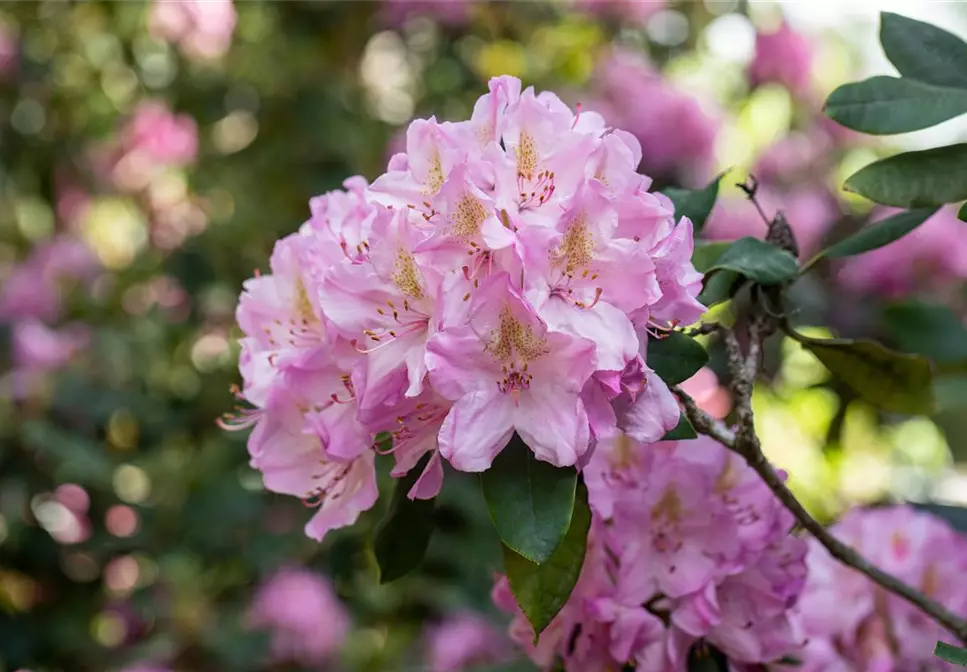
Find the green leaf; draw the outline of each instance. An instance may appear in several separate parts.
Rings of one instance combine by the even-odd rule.
[[[407,495],[422,473],[431,456],[427,454],[403,477],[397,482],[388,512],[375,533],[374,550],[379,569],[380,583],[387,583],[402,577],[419,566],[422,561],[435,525],[435,500],[410,500]]]
[[[704,273],[708,268],[712,267],[725,251],[732,244],[731,241],[704,241],[700,240],[695,242],[691,261],[696,270]]]
[[[575,504],[575,492],[578,472],[572,467],[559,468],[547,462],[537,460],[532,451],[516,433],[494,461],[492,466],[481,474],[481,484],[490,515],[500,539],[505,545],[531,562],[541,564],[549,559],[567,532]]]
[[[958,219],[967,222],[967,203],[964,203],[961,207],[958,212]]]
[[[692,221],[695,236],[703,229],[717,198],[720,182],[725,173],[723,172],[705,187],[699,190],[690,190],[670,187],[665,189],[663,193],[672,201],[675,207],[675,214],[677,218],[684,216]]]
[[[710,308],[717,304],[728,300],[733,297],[745,282],[745,278],[739,274],[731,271],[719,271],[711,275],[706,275],[703,290],[696,299],[701,303]]]
[[[798,262],[790,253],[762,240],[750,237],[744,237],[731,244],[707,272],[712,273],[719,270],[733,271],[759,284],[766,285],[779,284],[794,279],[798,272]]]
[[[938,641],[934,650],[934,655],[947,662],[958,665],[963,667],[967,667],[967,649],[962,648]]]
[[[552,555],[541,565],[536,564],[504,545],[503,550],[504,564],[511,590],[518,604],[533,627],[536,639],[567,601],[579,577],[585,558],[587,539],[591,518],[586,487],[581,480],[577,487],[574,510],[566,535]]]
[[[686,663],[686,668],[687,672],[728,672],[729,669],[728,660],[724,653],[710,644],[700,640],[693,645],[689,651]]]
[[[903,76],[939,86],[967,88],[967,45],[958,37],[933,25],[888,12],[882,12],[881,17],[880,40],[887,57]]]
[[[915,414],[930,414],[934,409],[931,367],[929,361],[918,355],[905,354],[891,350],[876,342],[868,340],[830,339],[814,339],[792,331],[786,332],[815,355],[828,369],[868,402],[887,411]]]
[[[827,116],[844,126],[857,131],[877,135],[886,135],[910,132],[931,127],[967,112],[967,89],[938,86],[911,79],[886,76],[877,76],[860,82],[846,84],[834,90],[825,103],[824,110]]]
[[[856,233],[833,245],[820,253],[819,257],[834,258],[841,258],[861,254],[887,245],[901,238],[921,225],[936,212],[936,208],[927,208],[901,212],[865,227]]]
[[[883,311],[883,322],[890,339],[900,350],[922,355],[931,359],[938,364],[951,364],[967,361],[967,330],[960,318],[955,312],[943,304],[914,301],[907,301],[887,306]]]
[[[967,200],[967,144],[962,143],[927,150],[902,153],[870,164],[848,178],[844,188],[878,203],[904,208],[925,208]]]
[[[697,434],[685,415],[683,413],[676,427],[669,431],[662,437],[661,441],[674,441],[689,440],[697,438]]]
[[[687,380],[697,373],[709,360],[709,355],[703,346],[694,339],[681,332],[671,331],[664,338],[658,339],[652,338],[648,340],[647,349],[647,363],[667,385],[676,385]]]

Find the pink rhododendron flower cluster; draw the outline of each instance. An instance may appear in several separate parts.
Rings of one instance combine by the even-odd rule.
[[[12,369],[3,382],[14,398],[32,397],[39,389],[46,373],[62,368],[80,351],[88,346],[91,336],[91,328],[79,323],[61,324],[65,298],[71,285],[79,283],[89,287],[99,272],[100,266],[92,252],[83,242],[68,234],[61,234],[35,246],[28,257],[5,273],[0,273],[0,324],[10,324],[11,331]]]
[[[300,568],[287,568],[279,571],[258,588],[248,615],[249,626],[271,632],[272,657],[279,662],[294,662],[309,666],[321,665],[332,658],[343,644],[351,626],[349,614],[327,580],[321,575]]]
[[[958,205],[946,206],[913,231],[893,243],[847,260],[839,267],[838,278],[845,288],[856,293],[884,295],[888,297],[901,297],[915,291],[939,292],[958,291],[967,275],[967,225],[957,217]],[[873,221],[877,221],[900,211],[892,208],[880,208]]]
[[[741,458],[708,438],[648,445],[621,436],[599,444],[584,473],[594,516],[583,572],[571,598],[534,646],[532,629],[516,606],[504,578],[499,581],[493,594],[498,605],[515,614],[510,634],[543,669],[563,660],[565,670],[619,669],[629,663],[644,671],[684,671],[689,648],[701,638],[719,648],[739,670],[744,665],[774,662],[801,649],[805,638],[792,609],[805,581],[807,542],[789,534],[795,520],[757,475]]]
[[[209,59],[219,58],[229,51],[237,20],[237,14],[232,0],[154,0],[150,8],[148,23],[151,34],[159,38],[179,45],[184,53],[192,58]]]
[[[476,105],[471,119],[454,124],[420,119],[408,126],[406,151],[391,158],[387,172],[370,185],[360,176],[345,181],[345,189],[311,199],[311,219],[296,233],[276,243],[269,273],[246,281],[236,316],[244,333],[240,364],[244,385],[238,395],[254,407],[227,424],[257,425],[249,440],[251,464],[262,472],[267,489],[299,497],[319,508],[306,533],[320,540],[328,530],[350,524],[376,501],[374,436],[391,432],[398,478],[428,455],[427,467],[408,494],[415,498],[431,498],[441,489],[443,459],[460,471],[484,471],[516,431],[539,458],[558,466],[583,465],[594,442],[622,430],[640,441],[656,441],[679,422],[678,401],[644,363],[646,333],[697,320],[705,308],[695,300],[702,278],[691,265],[692,223],[675,220],[669,200],[648,191],[650,179],[635,172],[642,152],[633,135],[606,126],[599,114],[572,111],[553,94],[522,90],[518,79],[500,76]]]
[[[811,540],[807,559],[808,579],[798,605],[809,642],[801,655],[803,672],[857,672],[871,670],[960,670],[932,656],[935,641],[941,640],[956,644],[956,640],[931,618],[898,596],[885,592],[866,577],[836,560],[817,542]],[[967,614],[967,590],[963,578],[967,572],[967,541],[944,521],[930,514],[916,511],[907,505],[849,511],[831,530],[836,537],[855,548],[872,563],[961,615]]]
[[[811,81],[813,58],[813,46],[807,38],[793,30],[787,23],[783,23],[775,32],[759,32],[756,36],[754,57],[749,68],[749,78],[753,84],[776,83],[783,85],[794,95],[808,94]]]
[[[769,146],[757,160],[751,172],[759,182],[757,198],[767,213],[782,211],[795,234],[801,258],[805,259],[821,249],[826,234],[841,216],[840,207],[823,178],[833,169],[838,145],[836,140],[818,126],[807,131],[793,133]],[[764,238],[768,228],[753,205],[744,198],[718,203],[712,212],[703,233],[706,238],[714,240],[733,240],[746,236]]]
[[[480,615],[468,611],[451,614],[443,621],[432,626],[427,632],[427,669],[431,672],[459,672],[477,665],[497,664],[508,660],[510,656],[510,643],[503,632],[499,630]]]
[[[190,115],[174,113],[163,100],[145,100],[140,103],[120,130],[116,138],[106,145],[95,149],[92,156],[92,162],[95,173],[122,191],[135,192],[144,189],[154,177],[167,169],[187,166],[195,161],[198,149],[198,134],[196,122]]]
[[[708,178],[714,162],[715,143],[719,126],[719,121],[707,112],[695,97],[674,87],[638,53],[619,49],[601,62],[591,91],[594,101],[591,106],[600,112],[608,122],[633,134],[642,147],[641,169],[649,174],[670,178],[677,177],[684,182],[699,185]]]

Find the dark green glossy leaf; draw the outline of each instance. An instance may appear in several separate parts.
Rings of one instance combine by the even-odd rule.
[[[718,195],[719,185],[724,173],[722,173],[705,187],[699,190],[691,190],[669,187],[662,192],[674,203],[676,218],[687,217],[692,221],[693,230],[696,235],[703,229],[710,213],[713,208]]]
[[[567,532],[575,504],[575,493],[578,472],[572,467],[561,468],[537,459],[521,438],[515,433],[509,443],[497,457],[490,468],[481,474],[481,484],[490,515],[499,536],[505,545],[531,562],[541,564],[551,556]]]
[[[824,250],[819,256],[829,258],[839,258],[857,255],[885,246],[901,238],[921,225],[936,212],[936,208],[926,208],[901,212],[865,227],[856,233]]]
[[[732,243],[729,241],[695,241],[691,262],[697,271],[704,273],[707,269],[712,267],[719,258]]]
[[[921,356],[901,353],[870,340],[826,339],[813,339],[791,331],[789,334],[815,355],[828,369],[868,402],[887,411],[915,414],[928,414],[933,412],[935,405],[932,386],[932,371],[929,361]]]
[[[882,12],[881,17],[880,40],[887,57],[903,76],[941,86],[967,88],[967,45],[958,37],[933,25],[889,12]]]
[[[967,649],[951,645],[944,642],[938,641],[935,647],[934,655],[947,662],[963,667],[967,667]]]
[[[700,640],[693,645],[689,651],[686,663],[686,668],[687,672],[728,672],[729,669],[728,660],[724,653],[712,645]]]
[[[699,302],[709,308],[732,298],[746,281],[744,277],[737,273],[730,271],[719,271],[705,277],[703,289],[697,298]]]
[[[932,85],[912,79],[883,76],[877,76],[860,82],[845,84],[834,90],[825,103],[824,110],[827,116],[844,126],[857,131],[877,135],[884,135],[904,133],[928,128],[958,116],[967,112],[967,89]]]
[[[902,208],[926,208],[967,200],[967,144],[963,143],[926,150],[902,153],[870,164],[848,178],[843,187],[875,202]]]
[[[668,332],[665,338],[659,339],[652,338],[648,340],[647,351],[647,363],[667,385],[676,385],[690,378],[709,362],[709,355],[703,346],[694,339],[680,332]]]
[[[967,361],[967,331],[960,317],[952,310],[943,304],[914,301],[909,301],[888,306],[883,311],[883,322],[891,341],[902,351],[923,355],[940,364],[951,364]]]
[[[967,222],[967,203],[964,203],[961,207],[958,212],[958,218],[962,221]]]
[[[410,500],[407,495],[422,473],[430,458],[428,453],[403,477],[396,484],[388,513],[377,529],[374,542],[374,550],[380,573],[380,583],[388,583],[404,576],[419,566],[422,561],[435,526],[435,500]]]
[[[708,270],[708,274],[720,270],[733,271],[759,284],[766,285],[778,284],[794,279],[798,272],[798,263],[790,253],[762,240],[750,237],[744,237],[731,244]]]
[[[682,414],[678,424],[664,436],[662,437],[661,441],[674,441],[689,440],[697,438],[696,432],[684,414]]]
[[[518,604],[533,627],[536,639],[567,601],[579,577],[585,558],[587,539],[591,519],[586,487],[582,481],[578,483],[573,516],[565,537],[551,556],[541,565],[536,564],[503,545],[504,564],[511,590]]]

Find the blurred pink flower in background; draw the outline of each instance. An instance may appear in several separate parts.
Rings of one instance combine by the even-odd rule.
[[[967,224],[957,218],[958,206],[946,206],[919,227],[899,240],[883,247],[847,260],[839,268],[838,279],[847,290],[861,294],[879,294],[891,297],[900,297],[917,290],[938,291],[955,287],[967,279]],[[899,211],[891,208],[881,208],[872,221],[878,221]]]
[[[761,185],[757,197],[767,215],[771,216],[778,211],[782,211],[793,231],[800,249],[800,258],[805,259],[820,249],[825,234],[840,215],[839,210],[834,200],[823,187],[805,185],[792,192],[782,193]],[[714,208],[703,232],[703,237],[712,240],[733,240],[747,236],[765,238],[767,226],[752,204],[747,201],[732,200],[721,202]]]
[[[807,38],[793,30],[787,23],[783,22],[779,29],[770,33],[759,32],[756,37],[754,57],[749,68],[749,79],[753,85],[776,83],[783,85],[793,94],[800,95],[807,93],[810,85],[813,56],[813,46]]]
[[[623,50],[617,50],[601,62],[586,108],[600,113],[610,125],[629,132],[640,142],[642,151],[640,170],[648,175],[666,177],[678,175],[683,182],[699,184],[707,177],[714,161],[714,151],[719,122],[705,112],[696,98],[674,87],[638,54]]]
[[[393,26],[400,26],[410,19],[416,16],[423,16],[434,20],[441,24],[452,26],[458,26],[468,22],[471,16],[473,0],[384,0],[381,10],[381,16],[386,23]]]
[[[644,23],[655,13],[665,8],[666,0],[575,0],[574,7],[589,14],[610,16],[619,19]]]
[[[178,43],[184,53],[192,58],[211,59],[222,57],[229,50],[237,20],[237,14],[232,0],[154,0],[151,6],[148,21],[149,31],[156,37],[174,43]]]
[[[506,661],[509,656],[509,642],[505,635],[484,618],[471,612],[462,612],[451,615],[444,621],[430,628],[427,634],[429,672],[459,672],[475,665],[494,664]]]
[[[15,366],[36,371],[49,371],[64,367],[78,351],[87,347],[91,337],[91,331],[88,326],[74,323],[54,330],[35,319],[30,319],[16,323],[13,328],[12,340],[13,360]]]
[[[689,395],[703,411],[718,419],[724,419],[730,411],[732,406],[731,397],[727,389],[720,384],[717,376],[709,367],[703,367],[691,378],[680,384],[681,389]]]
[[[188,115],[173,113],[165,102],[148,100],[140,103],[122,133],[122,143],[128,152],[142,153],[155,162],[173,166],[182,166],[194,162],[198,149],[198,137],[197,126],[193,118]]]
[[[808,579],[797,606],[808,638],[807,645],[801,656],[803,672],[890,670],[957,670],[932,656],[936,640],[952,641],[944,629],[918,609],[899,597],[884,592],[867,578],[833,558],[813,539],[809,539]],[[834,535],[855,548],[872,563],[918,589],[956,613],[967,613],[967,588],[962,579],[967,569],[967,541],[941,519],[905,506],[850,510],[831,530]]]
[[[131,667],[124,668],[121,672],[173,672],[169,669],[142,663],[138,663]]]
[[[92,252],[82,241],[69,235],[63,234],[36,245],[27,259],[13,268],[7,276],[3,278],[0,290],[0,322],[12,322],[20,319],[33,318],[48,322],[56,321],[61,309],[63,284],[73,281],[89,282],[95,278],[100,267]]]
[[[272,635],[272,654],[277,660],[296,662],[306,665],[320,665],[335,655],[343,643],[350,627],[349,614],[324,577],[304,569],[291,568],[280,570],[258,589],[249,612],[249,623],[252,628],[268,630]]]
[[[8,74],[13,72],[18,64],[18,43],[10,27],[0,21],[0,80],[5,79]]]

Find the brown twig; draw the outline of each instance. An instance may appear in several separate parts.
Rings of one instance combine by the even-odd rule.
[[[831,555],[844,564],[860,572],[884,589],[905,599],[942,625],[963,642],[967,644],[967,621],[916,589],[872,564],[853,548],[837,539],[807,511],[788,488],[764,455],[754,428],[754,419],[751,404],[752,389],[757,373],[763,340],[776,330],[776,320],[768,314],[754,310],[748,325],[748,348],[744,354],[733,331],[725,331],[725,343],[731,377],[730,386],[735,399],[737,425],[735,431],[702,411],[693,399],[676,386],[671,388],[681,402],[688,419],[696,431],[709,436],[741,456],[792,514],[800,526],[813,535]]]

